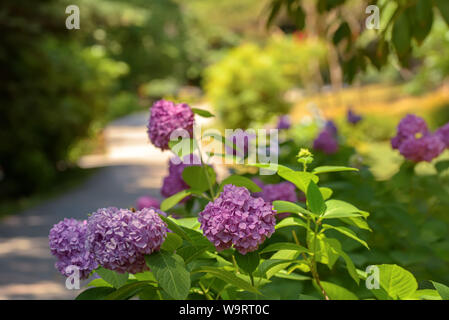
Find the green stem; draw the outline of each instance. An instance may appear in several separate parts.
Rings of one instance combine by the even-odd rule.
[[[316,240],[318,232],[318,228],[319,224],[317,220],[315,223],[315,226],[313,242],[313,253],[311,265],[310,264],[312,274],[318,286],[321,290],[326,300],[330,300],[325,290],[322,286],[320,281],[319,276],[317,269],[316,256]]]
[[[204,287],[200,281],[199,284],[199,285],[204,294],[208,300],[214,300],[208,293],[208,292]]]
[[[255,286],[254,282],[254,278],[252,273],[249,274],[249,275],[251,282],[252,286],[254,287]]]
[[[212,184],[210,178],[208,170],[203,160],[202,152],[200,146],[200,142],[198,141],[196,141],[197,144],[200,157],[201,165],[205,173],[206,178],[208,183],[209,189],[212,199],[216,198],[215,197],[215,194],[213,190]]]

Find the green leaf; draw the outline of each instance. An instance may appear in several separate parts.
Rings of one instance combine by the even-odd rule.
[[[209,274],[226,282],[240,289],[255,293],[260,293],[257,289],[250,284],[244,280],[236,276],[235,274],[220,268],[209,266],[203,266],[191,272],[193,273],[204,273]]]
[[[449,300],[449,287],[437,282],[431,281],[436,290],[443,300]]]
[[[170,140],[168,144],[172,152],[176,155],[181,159],[182,159],[186,156],[191,154],[195,152],[198,148],[197,142],[193,139],[189,138],[183,138],[179,140]]]
[[[182,247],[177,250],[177,254],[183,258],[185,262],[185,264],[188,264],[200,256],[206,251],[209,249],[209,246],[201,245],[195,245],[189,244],[187,245]]]
[[[318,183],[319,179],[318,177],[311,173],[307,172],[294,171],[290,169],[288,169],[280,168],[278,171],[278,175],[296,185],[296,187],[305,193],[307,193],[307,189],[310,181],[312,181],[316,183]]]
[[[98,279],[94,279],[87,284],[86,287],[113,287],[112,285],[103,279],[101,278],[96,278]]]
[[[246,187],[249,191],[254,192],[261,192],[261,188],[251,180],[245,177],[237,175],[233,175],[224,179],[221,183],[219,188],[219,192],[221,192],[222,191],[224,186],[228,184],[231,184],[238,187]]]
[[[268,271],[273,268],[281,264],[285,265],[285,267],[292,263],[296,261],[297,260],[281,259],[267,259],[269,260],[264,260],[258,267],[257,272],[262,276],[266,276]]]
[[[234,255],[238,266],[244,271],[249,274],[251,274],[255,271],[259,264],[260,258],[259,253],[255,251],[253,252],[249,252],[244,255],[240,254],[237,250]]]
[[[115,288],[119,288],[127,282],[129,275],[128,273],[124,273],[120,274],[114,271],[106,269],[102,267],[99,268],[94,271],[104,280],[110,284]]]
[[[138,281],[140,282],[134,282],[126,285],[115,291],[111,293],[105,297],[105,300],[127,300],[131,298],[137,294],[141,291],[146,288],[151,287],[148,282],[142,282]]]
[[[259,252],[262,253],[260,254],[264,253],[282,250],[294,250],[300,253],[305,252],[310,254],[310,250],[294,243],[284,242],[277,242],[279,243],[274,243],[269,245]]]
[[[293,260],[297,259],[300,254],[300,252],[296,250],[280,250],[273,254],[271,258],[273,260]],[[270,269],[266,271],[266,275],[267,279],[269,279],[280,271],[288,267],[291,263],[292,262],[285,262],[271,267]]]
[[[191,108],[192,111],[196,114],[202,117],[208,118],[213,117],[215,117],[212,113],[206,110],[197,108]]]
[[[369,247],[365,241],[358,238],[354,231],[348,228],[340,226],[341,227],[336,227],[331,225],[325,224],[322,225],[322,226],[325,230],[330,229],[331,229],[335,230],[352,239],[360,243],[368,249],[369,249]]]
[[[440,12],[447,25],[449,25],[449,2],[446,0],[434,0],[434,2],[436,6]]]
[[[340,242],[336,239],[330,238],[326,238],[324,241],[329,245],[330,249],[330,251],[334,251],[334,254],[341,256],[345,262],[346,266],[346,268],[349,274],[356,283],[359,284],[360,278],[354,265],[354,264],[351,259],[342,249]]]
[[[332,172],[352,171],[360,171],[356,168],[347,167],[341,166],[321,166],[313,169],[312,173],[315,174],[327,173]]]
[[[116,290],[117,289],[115,289],[111,287],[96,287],[94,288],[90,288],[86,290],[85,290],[76,297],[75,300],[101,300],[105,298],[108,295]]]
[[[271,8],[269,16],[267,20],[266,25],[267,29],[271,25],[278,14],[282,6],[283,2],[280,0],[274,0],[271,5]]]
[[[281,270],[275,274],[274,275],[275,277],[280,278],[298,281],[302,281],[309,280],[312,279],[308,276],[303,275],[295,273],[288,273],[288,272],[284,270]]]
[[[411,299],[424,300],[442,300],[441,296],[440,295],[437,290],[427,289],[421,289],[423,290],[418,290],[410,297]]]
[[[178,235],[174,233],[167,233],[167,236],[162,245],[161,248],[169,252],[173,252],[181,246],[183,242],[182,238]]]
[[[184,260],[179,255],[163,251],[161,251],[145,257],[147,264],[153,273],[161,288],[174,299],[179,300],[186,299],[190,289],[190,275],[185,267]]]
[[[192,241],[191,240],[188,234],[177,224],[176,220],[172,219],[173,218],[162,216],[164,215],[159,214],[160,218],[167,224],[168,229],[180,236],[182,238],[188,241]]]
[[[308,209],[314,213],[318,215],[320,215],[325,212],[326,208],[326,204],[325,203],[322,195],[317,185],[312,181],[310,181],[308,185],[306,196]]]
[[[303,227],[307,229],[307,224],[299,218],[295,217],[287,217],[280,221],[275,227],[276,230],[281,228],[293,226],[299,226]]]
[[[188,196],[192,194],[191,190],[183,190],[163,200],[160,206],[160,208],[162,211],[166,211],[170,209],[180,202],[181,201]]]
[[[394,23],[392,31],[392,42],[397,54],[398,58],[401,60],[405,59],[408,55],[411,49],[411,32],[408,19],[406,13],[401,13],[397,18]]]
[[[409,20],[412,21],[411,27],[412,29],[413,37],[417,40],[418,44],[421,44],[429,34],[431,30],[433,22],[433,16],[432,5],[431,1],[427,0],[417,0],[416,5],[408,8],[407,12]]]
[[[348,217],[346,218],[340,218],[341,221],[349,225],[357,227],[361,229],[372,231],[372,229],[371,229],[366,221],[363,217]]]
[[[314,232],[310,230],[307,234],[307,242],[309,248],[315,248],[315,260],[323,264],[327,265],[329,269],[332,269],[336,261],[338,260],[339,256],[338,252],[330,246],[324,234],[318,234],[314,241]],[[316,241],[316,243],[313,242]]]
[[[295,213],[300,215],[301,216],[306,215],[310,215],[314,213],[312,213],[300,206],[292,202],[281,200],[277,200],[272,202],[273,206],[277,213]]]
[[[325,202],[326,204],[326,209],[322,217],[324,219],[338,218],[353,217],[357,217],[361,216],[366,218],[370,214],[360,210],[351,204],[340,200],[329,200]]]
[[[340,286],[329,282],[321,281],[321,284],[324,289],[331,300],[359,300],[357,296],[352,292],[343,287]]]
[[[333,193],[332,189],[324,187],[320,187],[319,189],[321,193],[324,200],[328,200],[332,195]]]
[[[408,271],[394,264],[384,264],[376,266],[379,268],[379,281],[380,289],[372,289],[373,294],[379,299],[384,300],[398,300],[407,299],[413,296],[413,295],[418,288],[417,282],[413,275]]]
[[[215,172],[212,167],[208,166],[198,166],[196,165],[194,166],[185,167],[182,173],[182,178],[190,187],[196,191],[203,192],[209,189],[208,179],[206,173],[206,169],[210,180],[210,184],[214,186],[216,178]]]

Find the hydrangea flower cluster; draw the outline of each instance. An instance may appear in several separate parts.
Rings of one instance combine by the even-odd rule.
[[[176,157],[169,160],[169,174],[163,180],[163,184],[161,190],[161,195],[167,198],[181,191],[189,188],[189,187],[182,177],[182,173],[185,167],[195,165],[199,165],[200,161],[198,157],[192,154],[188,156],[185,156],[182,161]],[[184,201],[188,199],[185,197]]]
[[[160,100],[154,103],[150,110],[151,113],[148,126],[148,134],[151,141],[154,145],[162,150],[167,150],[169,147],[170,136],[172,132],[178,129],[186,130],[191,138],[193,135],[194,113],[188,105],[183,103],[179,104],[176,104],[170,101]]]
[[[54,225],[49,234],[49,246],[52,254],[58,259],[55,265],[56,269],[62,274],[67,277],[71,275],[73,271],[65,268],[72,265],[79,267],[79,275],[81,279],[87,278],[92,270],[96,269],[98,265],[95,261],[94,257],[89,251],[87,247],[87,222],[74,219],[65,218],[64,220]]]
[[[360,121],[362,120],[362,116],[358,115],[359,114],[354,113],[352,109],[349,109],[347,112],[347,121],[352,124],[356,124]]]
[[[425,161],[429,162],[440,155],[446,147],[443,136],[443,134],[445,127],[441,128],[439,132],[435,133],[430,132],[424,119],[408,113],[400,122],[397,129],[397,135],[391,139],[391,144],[394,149],[398,149],[399,151],[405,158],[415,162]]]
[[[289,129],[291,127],[291,123],[290,118],[288,115],[283,115],[278,118],[277,129],[281,130],[285,129]]]
[[[159,209],[160,207],[160,203],[158,199],[148,196],[142,196],[137,199],[137,209],[140,210],[144,209],[145,208],[154,208]]]
[[[329,121],[314,141],[313,148],[317,150],[320,150],[326,154],[335,154],[338,150],[338,143],[336,137],[337,130],[333,122]]]
[[[223,191],[215,201],[208,203],[204,210],[199,213],[199,221],[205,236],[214,244],[218,251],[230,248],[232,246],[243,255],[249,252],[255,251],[261,243],[275,231],[275,212],[272,208],[271,204],[266,202],[260,197],[252,197],[249,191],[244,187],[237,187],[233,185],[225,185]]]
[[[447,149],[448,147],[449,149],[449,123],[447,123],[436,131],[436,133],[444,143]]]
[[[159,250],[167,235],[167,227],[154,209],[145,208],[142,210],[134,212],[127,209],[120,209],[113,207],[99,209],[89,217],[87,224],[87,238],[90,252],[94,255],[95,260],[102,266],[108,269],[121,273],[128,272],[133,273],[137,273],[148,269],[145,262],[144,255],[148,255],[155,251]]]

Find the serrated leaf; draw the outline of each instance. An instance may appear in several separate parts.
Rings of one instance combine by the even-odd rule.
[[[279,243],[274,243],[269,245],[259,252],[262,253],[260,254],[264,253],[282,250],[293,250],[298,252],[301,253],[303,252],[310,253],[310,250],[294,243],[284,242],[277,242]]]
[[[292,202],[281,200],[277,200],[272,202],[273,206],[277,213],[295,213],[300,215],[300,216],[313,214],[304,208]]]
[[[307,224],[299,218],[295,217],[287,217],[280,221],[275,227],[276,230],[281,228],[293,226],[300,226],[307,229]]]
[[[413,296],[413,295],[418,288],[418,285],[413,275],[408,271],[396,265],[392,264],[384,264],[376,266],[379,268],[379,282],[380,288],[371,290],[375,296],[379,299],[384,300],[400,300],[407,299]]]
[[[261,192],[261,188],[251,180],[245,177],[237,175],[233,175],[224,179],[221,183],[219,188],[219,192],[221,192],[222,191],[224,186],[228,184],[231,184],[238,187],[246,187],[249,191],[254,192]]]
[[[109,287],[93,287],[95,288],[90,288],[86,290],[85,290],[76,297],[75,300],[101,300],[105,298],[108,295],[116,290],[115,288]]]
[[[209,189],[209,185],[208,178],[209,177],[210,184],[213,186],[215,184],[216,176],[215,172],[213,168],[209,166],[188,166],[190,167],[185,167],[182,173],[182,177],[185,182],[194,190],[199,192],[203,192]],[[207,169],[207,174],[206,172]]]
[[[234,255],[238,266],[244,271],[249,274],[251,274],[255,271],[259,264],[260,258],[259,253],[254,251],[255,252],[249,252],[244,255],[243,255],[236,251]]]
[[[255,293],[260,293],[257,289],[250,284],[244,280],[236,276],[235,274],[225,270],[223,268],[219,268],[210,266],[203,266],[191,272],[193,273],[204,273],[212,275],[240,289]]]
[[[358,300],[358,297],[352,292],[345,288],[330,282],[322,281],[321,280],[321,284],[328,296],[331,300]]]
[[[164,241],[161,247],[162,249],[167,251],[169,252],[173,252],[181,246],[183,242],[182,238],[178,235],[174,233],[167,233],[167,236]]]
[[[307,191],[306,193],[307,205],[309,209],[309,210],[318,215],[320,215],[325,212],[326,208],[326,205],[322,195],[317,185],[312,181],[310,181],[308,185]]]
[[[111,293],[105,297],[105,300],[127,300],[138,294],[141,291],[146,288],[151,287],[148,282],[142,282],[138,282],[130,283]]]
[[[436,290],[443,300],[449,300],[449,287],[437,282],[433,281],[431,281]]]
[[[117,273],[117,272],[100,267],[94,271],[104,280],[110,284],[115,288],[119,288],[127,282],[129,275],[128,273]]]
[[[185,267],[184,260],[178,255],[164,251],[160,251],[145,257],[146,262],[160,286],[168,295],[177,300],[186,299],[190,289],[190,275]]]
[[[189,196],[193,193],[189,190],[183,190],[163,200],[160,206],[160,208],[162,211],[166,211],[170,209],[180,202],[181,201],[188,196]]]
[[[331,229],[335,230],[348,237],[360,243],[368,249],[369,249],[369,247],[365,241],[357,237],[357,236],[355,233],[355,232],[348,228],[340,226],[341,227],[336,227],[331,225],[325,224],[324,224],[321,226],[325,229]]]

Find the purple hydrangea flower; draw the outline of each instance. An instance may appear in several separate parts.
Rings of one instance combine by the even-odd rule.
[[[278,118],[277,129],[281,130],[284,129],[289,129],[291,127],[291,123],[290,118],[288,115],[283,115]]]
[[[120,209],[113,207],[99,209],[89,217],[87,225],[87,237],[89,245],[89,249],[99,264],[105,268],[121,273],[127,272],[134,273],[141,272],[148,269],[145,262],[144,256],[159,250],[166,237],[167,231],[167,227],[154,209],[146,208],[142,210],[134,212],[127,209]]]
[[[159,209],[160,205],[160,203],[158,199],[148,196],[142,196],[137,199],[137,208],[138,210],[142,210],[144,208],[155,208]]]
[[[414,137],[419,134],[419,135],[423,136],[429,133],[429,131],[425,120],[412,114],[408,114],[401,120],[398,126],[397,131],[397,135],[391,139],[391,144],[394,149],[399,149],[400,145],[407,139],[412,136]]]
[[[252,133],[238,129],[234,131],[231,135],[227,136],[226,135],[226,139],[231,142],[235,145],[237,149],[235,149],[230,146],[226,145],[225,149],[227,154],[234,156],[241,157],[239,158],[244,158],[248,157],[250,150],[250,145],[256,137],[256,135]]]
[[[186,130],[191,138],[193,135],[194,113],[188,105],[183,103],[181,104],[176,104],[170,101],[160,100],[154,103],[150,110],[151,113],[148,126],[148,134],[151,141],[155,146],[163,150],[169,149],[170,136],[174,130]],[[180,132],[180,136],[183,136]]]
[[[331,135],[336,136],[337,136],[338,131],[334,121],[330,120],[328,120],[325,125],[324,128],[324,130],[327,130]]]
[[[320,132],[320,133],[316,139],[315,139],[313,144],[313,148],[317,150],[320,150],[326,154],[333,154],[337,152],[338,150],[338,143],[336,139],[332,133],[329,130],[325,129]]]
[[[441,139],[439,135],[433,134],[428,134],[420,138],[415,138],[413,135],[403,141],[399,147],[399,151],[405,158],[415,162],[425,161],[429,162],[440,155],[444,151],[445,147],[444,143]]]
[[[356,124],[360,121],[362,120],[362,116],[358,115],[359,114],[354,113],[352,109],[349,109],[347,112],[347,121],[352,124]]]
[[[190,188],[187,183],[183,180],[182,175],[184,168],[189,166],[196,165],[200,165],[200,161],[198,157],[192,154],[184,157],[182,161],[177,157],[175,157],[169,160],[169,174],[163,180],[163,184],[161,190],[161,195],[167,198],[179,192]],[[184,201],[188,199],[189,198],[185,198]]]
[[[258,246],[265,241],[266,238],[271,236],[274,231],[275,221],[275,212],[272,208],[271,204],[266,202],[260,197],[255,198],[251,196],[249,191],[244,187],[237,187],[233,185],[225,185],[223,191],[215,201],[208,203],[204,210],[199,213],[199,221],[205,236],[214,244],[218,251],[230,248],[232,245],[238,251],[243,254],[257,250]]]
[[[276,184],[268,184],[264,185],[259,179],[256,178],[252,180],[263,190],[260,192],[252,194],[257,197],[261,197],[267,202],[272,203],[273,201],[280,200],[293,202],[297,202],[298,200],[296,189],[295,185],[293,183],[286,181]],[[280,219],[282,219],[290,215],[290,213],[281,213],[276,216]]]
[[[437,133],[439,135],[441,140],[445,143],[446,148],[449,148],[449,123],[447,123],[436,131],[436,135]]]
[[[95,261],[94,256],[88,251],[86,240],[87,242],[87,222],[67,218],[62,221],[54,225],[49,234],[49,245],[51,252],[58,260],[55,264],[55,266],[59,272],[67,277],[73,273],[73,270],[65,268],[72,265],[79,267],[79,274],[81,279],[87,278],[92,270],[96,269],[98,265]]]

